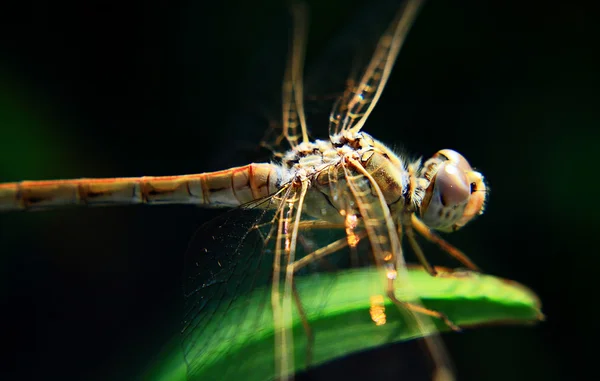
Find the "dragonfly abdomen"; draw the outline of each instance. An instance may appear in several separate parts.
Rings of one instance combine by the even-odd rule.
[[[236,206],[265,197],[276,191],[279,180],[278,168],[272,164],[251,164],[221,171],[198,174],[174,176],[90,179],[55,180],[45,181],[28,181],[0,184],[0,211],[33,210],[75,205],[99,206],[104,205],[147,204],[191,204],[217,206]]]

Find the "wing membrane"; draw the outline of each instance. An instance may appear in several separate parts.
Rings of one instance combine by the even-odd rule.
[[[308,20],[306,5],[297,3],[292,6],[293,28],[291,43],[291,47],[286,68],[282,89],[282,117],[281,124],[273,122],[262,144],[276,153],[284,143],[288,143],[286,148],[294,148],[301,142],[309,142],[304,105],[304,83],[303,76]]]
[[[301,213],[308,186],[307,182],[295,186],[289,184],[268,199],[231,211],[201,227],[192,241],[186,256],[184,287],[186,299],[186,311],[182,333],[184,354],[188,367],[188,374],[191,380],[200,378],[212,363],[231,356],[240,347],[251,345],[274,326],[274,338],[264,340],[275,344],[266,351],[255,356],[275,357],[272,370],[260,370],[284,379],[298,369],[305,369],[310,362],[310,354],[304,353],[298,359],[291,330],[303,322],[301,302],[304,296],[303,290],[294,290],[294,280],[296,276],[318,276],[319,272],[332,270],[332,263],[310,258],[302,269],[296,270],[290,264],[323,246],[343,236],[343,231],[330,224],[308,218]],[[322,302],[313,304],[308,312],[314,315],[329,302],[327,295],[327,284],[324,282]],[[220,380],[235,379],[239,377],[238,369],[243,365],[238,363],[236,369],[231,368],[231,374],[219,374]],[[252,358],[244,358],[247,367],[252,368]],[[273,312],[265,314],[266,309]]]
[[[330,115],[329,130],[331,135],[347,130],[360,131],[379,99],[388,80],[401,47],[412,25],[423,2],[422,0],[408,0],[398,12],[391,26],[380,38],[372,58],[357,85],[351,82],[345,93],[336,103]]]
[[[280,380],[286,380],[294,370],[294,362],[293,335],[291,331],[293,324],[292,316],[293,282],[294,273],[292,264],[295,261],[298,235],[304,201],[308,187],[308,182],[304,180],[299,188],[291,184],[281,201],[278,213],[277,242],[273,264],[273,281],[271,301],[272,305],[275,330],[275,344],[276,348],[275,373]]]
[[[250,324],[256,324],[256,329],[260,328],[261,321],[248,316],[254,314],[258,315],[258,311],[230,311],[236,300],[242,298],[258,286],[266,283],[272,273],[272,260],[269,254],[269,244],[264,241],[263,234],[257,226],[265,223],[268,227],[274,217],[272,211],[254,206],[249,208],[234,210],[204,225],[197,233],[189,247],[186,259],[184,281],[184,289],[186,300],[186,313],[184,318],[183,339],[183,347],[189,375],[193,380],[194,375],[201,372],[209,357],[225,356],[227,349],[214,344],[223,341],[228,341],[237,333],[225,330],[224,318],[243,317]],[[268,295],[264,295],[264,305],[270,304]],[[265,202],[272,203],[272,199]]]
[[[362,224],[367,232],[370,246],[376,265],[382,268],[388,283],[386,292],[402,311],[410,314],[408,321],[413,321],[416,325],[417,331],[424,335],[424,342],[434,364],[434,380],[453,380],[451,364],[441,339],[438,335],[434,324],[428,314],[435,311],[428,310],[423,306],[418,297],[407,281],[408,273],[401,245],[401,230],[396,227],[401,223],[393,220],[388,206],[378,185],[366,170],[361,166],[360,162],[350,159],[344,166],[344,176],[348,189],[346,193],[349,200],[354,200],[355,209],[360,212]],[[399,282],[402,286],[402,292],[405,300],[398,300],[395,291]]]

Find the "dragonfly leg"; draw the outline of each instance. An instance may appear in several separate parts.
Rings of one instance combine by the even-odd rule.
[[[304,220],[306,221],[301,221],[298,225],[299,230],[316,229],[344,229],[346,224],[342,223],[334,223],[326,221],[318,220]]]
[[[473,263],[464,253],[457,248],[452,245],[436,234],[420,220],[413,214],[411,217],[412,227],[414,227],[416,231],[424,237],[431,242],[436,244],[443,250],[453,257],[466,266],[470,269],[476,271],[481,272],[478,266]]]
[[[309,220],[307,221],[300,221],[298,225],[298,230],[301,231],[311,229],[342,229],[346,226],[342,223],[333,223],[325,221],[317,220]],[[270,227],[273,223],[273,221],[269,221],[261,224],[257,224],[251,227],[252,230],[257,230],[263,239],[264,241],[266,238],[262,232],[260,228],[266,227]]]
[[[305,363],[307,369],[311,366],[312,358],[312,352],[314,344],[314,335],[310,326],[300,299],[300,296],[297,290],[295,280],[292,283],[292,290],[293,294],[294,302],[299,313],[303,327],[305,331],[307,338],[307,343],[305,357]]]
[[[428,273],[432,276],[437,276],[438,274],[434,267],[430,264],[421,248],[416,239],[412,226],[406,225],[408,226],[404,226],[404,231],[411,247],[418,259]]]
[[[346,237],[344,237],[333,242],[310,253],[306,255],[302,258],[296,261],[292,265],[295,272],[311,263],[311,262],[322,259],[326,256],[336,252],[344,247],[348,246],[348,241]],[[361,232],[356,234],[359,240],[366,236],[366,232]]]
[[[294,273],[314,261],[320,260],[330,254],[334,253],[348,245],[348,241],[346,238],[342,238],[312,252],[300,259],[289,265],[288,270]],[[292,289],[294,301],[299,313],[305,331],[307,336],[306,361],[306,368],[310,366],[312,359],[312,352],[314,341],[314,336],[301,302],[300,296],[296,288],[295,281],[292,279]],[[361,236],[364,237],[365,233]]]
[[[303,247],[305,252],[309,253],[315,250],[316,250],[315,247],[314,243],[307,241],[304,236],[300,235],[299,234],[298,241]],[[322,265],[324,269],[326,269],[329,271],[335,271],[336,267],[324,258],[318,258],[317,261],[319,261],[320,265]]]
[[[395,295],[394,280],[389,278],[387,286],[387,295],[394,304],[401,308],[404,308],[412,312],[425,315],[442,320],[448,327],[454,331],[461,331],[460,327],[456,325],[444,314],[440,312],[426,308],[420,305],[404,301],[400,301]]]

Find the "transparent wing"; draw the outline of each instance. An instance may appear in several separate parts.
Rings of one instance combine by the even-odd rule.
[[[302,269],[295,270],[289,265],[344,235],[341,229],[303,216],[302,211],[308,182],[297,186],[289,185],[270,198],[229,212],[205,225],[198,231],[191,243],[186,258],[184,288],[186,299],[186,311],[183,331],[183,348],[190,379],[210,379],[211,372],[218,369],[218,380],[242,379],[245,372],[255,371],[258,366],[263,374],[277,375],[281,380],[297,370],[306,368],[311,360],[305,356],[296,357],[295,341],[302,340],[306,346],[308,332],[301,331],[295,337],[291,332],[292,325],[305,323],[305,312],[302,307],[303,290],[295,290],[294,279],[296,275],[304,276],[317,275],[324,270],[330,271],[329,264],[315,260],[308,261]],[[308,312],[314,315],[326,304],[326,298],[317,303],[313,303]],[[237,366],[224,368],[217,364],[222,361],[233,361]],[[326,283],[323,292],[327,293]]]
[[[334,96],[335,102],[329,116],[329,135],[350,129],[360,130],[377,102],[388,79],[400,49],[421,5],[422,0],[406,0],[400,8],[390,26],[380,38],[371,59],[361,77],[357,78],[358,68],[362,66],[361,58],[372,44],[369,37],[372,27],[381,23],[381,16],[370,15],[371,22],[358,27],[353,24],[353,30],[359,29],[363,35],[350,37],[344,36],[346,41],[336,40],[331,52],[323,52],[320,64],[310,71],[308,84],[309,93],[305,94],[303,73],[307,36],[308,12],[305,5],[296,4],[292,5],[293,26],[287,63],[282,89],[281,108],[281,118],[271,118],[270,126],[262,141],[262,145],[278,156],[303,141],[309,141],[309,134],[306,121],[305,98],[309,96],[309,113],[319,115],[320,101]],[[388,12],[388,8],[371,12],[382,13]],[[362,19],[368,17],[361,13]],[[346,88],[341,92],[345,82]],[[345,77],[340,81],[339,76]]]
[[[272,256],[263,233],[269,234],[258,226],[264,225],[268,230],[274,218],[274,212],[269,210],[274,200],[268,199],[262,204],[251,205],[231,211],[202,226],[195,235],[189,246],[186,256],[184,279],[184,292],[186,300],[186,309],[182,333],[184,354],[188,367],[188,376],[192,379],[203,372],[217,359],[228,354],[231,348],[218,344],[231,342],[236,334],[227,323],[227,319],[246,319],[247,324],[255,324],[257,330],[261,328],[260,314],[258,310],[248,311],[233,310],[236,301],[245,299],[255,287],[265,286],[272,277]],[[269,296],[265,292],[263,306],[270,304]]]
[[[271,303],[272,303],[275,340],[275,374],[280,380],[284,380],[294,372],[294,350],[293,335],[291,331],[293,327],[292,308],[294,273],[292,265],[296,259],[299,229],[304,202],[308,187],[308,181],[303,181],[300,188],[290,184],[289,188],[281,199],[278,214],[275,250],[273,264],[273,274]]]
[[[445,316],[436,311],[429,310],[424,307],[408,281],[408,274],[401,243],[401,230],[392,218],[389,208],[377,183],[358,161],[350,159],[343,167],[345,184],[345,189],[339,191],[345,193],[344,199],[348,200],[349,209],[345,213],[358,213],[361,217],[360,225],[364,227],[367,235],[371,253],[377,266],[382,269],[382,283],[385,282],[384,291],[372,297],[384,296],[391,299],[401,311],[410,315],[406,322],[414,322],[411,328],[415,333],[415,337],[422,336],[428,353],[433,362],[434,369],[432,379],[437,380],[452,380],[451,363],[433,322],[430,316],[445,320]],[[397,290],[401,286],[402,296],[397,295]]]
[[[358,132],[363,126],[379,99],[387,82],[401,47],[412,25],[423,2],[422,0],[407,0],[397,13],[395,18],[388,30],[381,36],[371,60],[358,82],[349,81],[346,91],[336,102],[330,115],[329,126],[329,134],[333,135],[345,130],[352,130]]]
[[[273,122],[261,144],[276,154],[296,146],[301,142],[309,142],[304,105],[303,75],[308,24],[308,12],[305,4],[295,3],[291,9],[293,20],[293,30],[290,41],[291,48],[288,56],[282,89],[282,116],[281,123]]]

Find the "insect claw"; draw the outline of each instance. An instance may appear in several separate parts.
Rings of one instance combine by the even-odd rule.
[[[445,314],[440,314],[440,317],[444,322],[452,331],[457,332],[461,332],[462,330],[463,329],[453,323]]]

